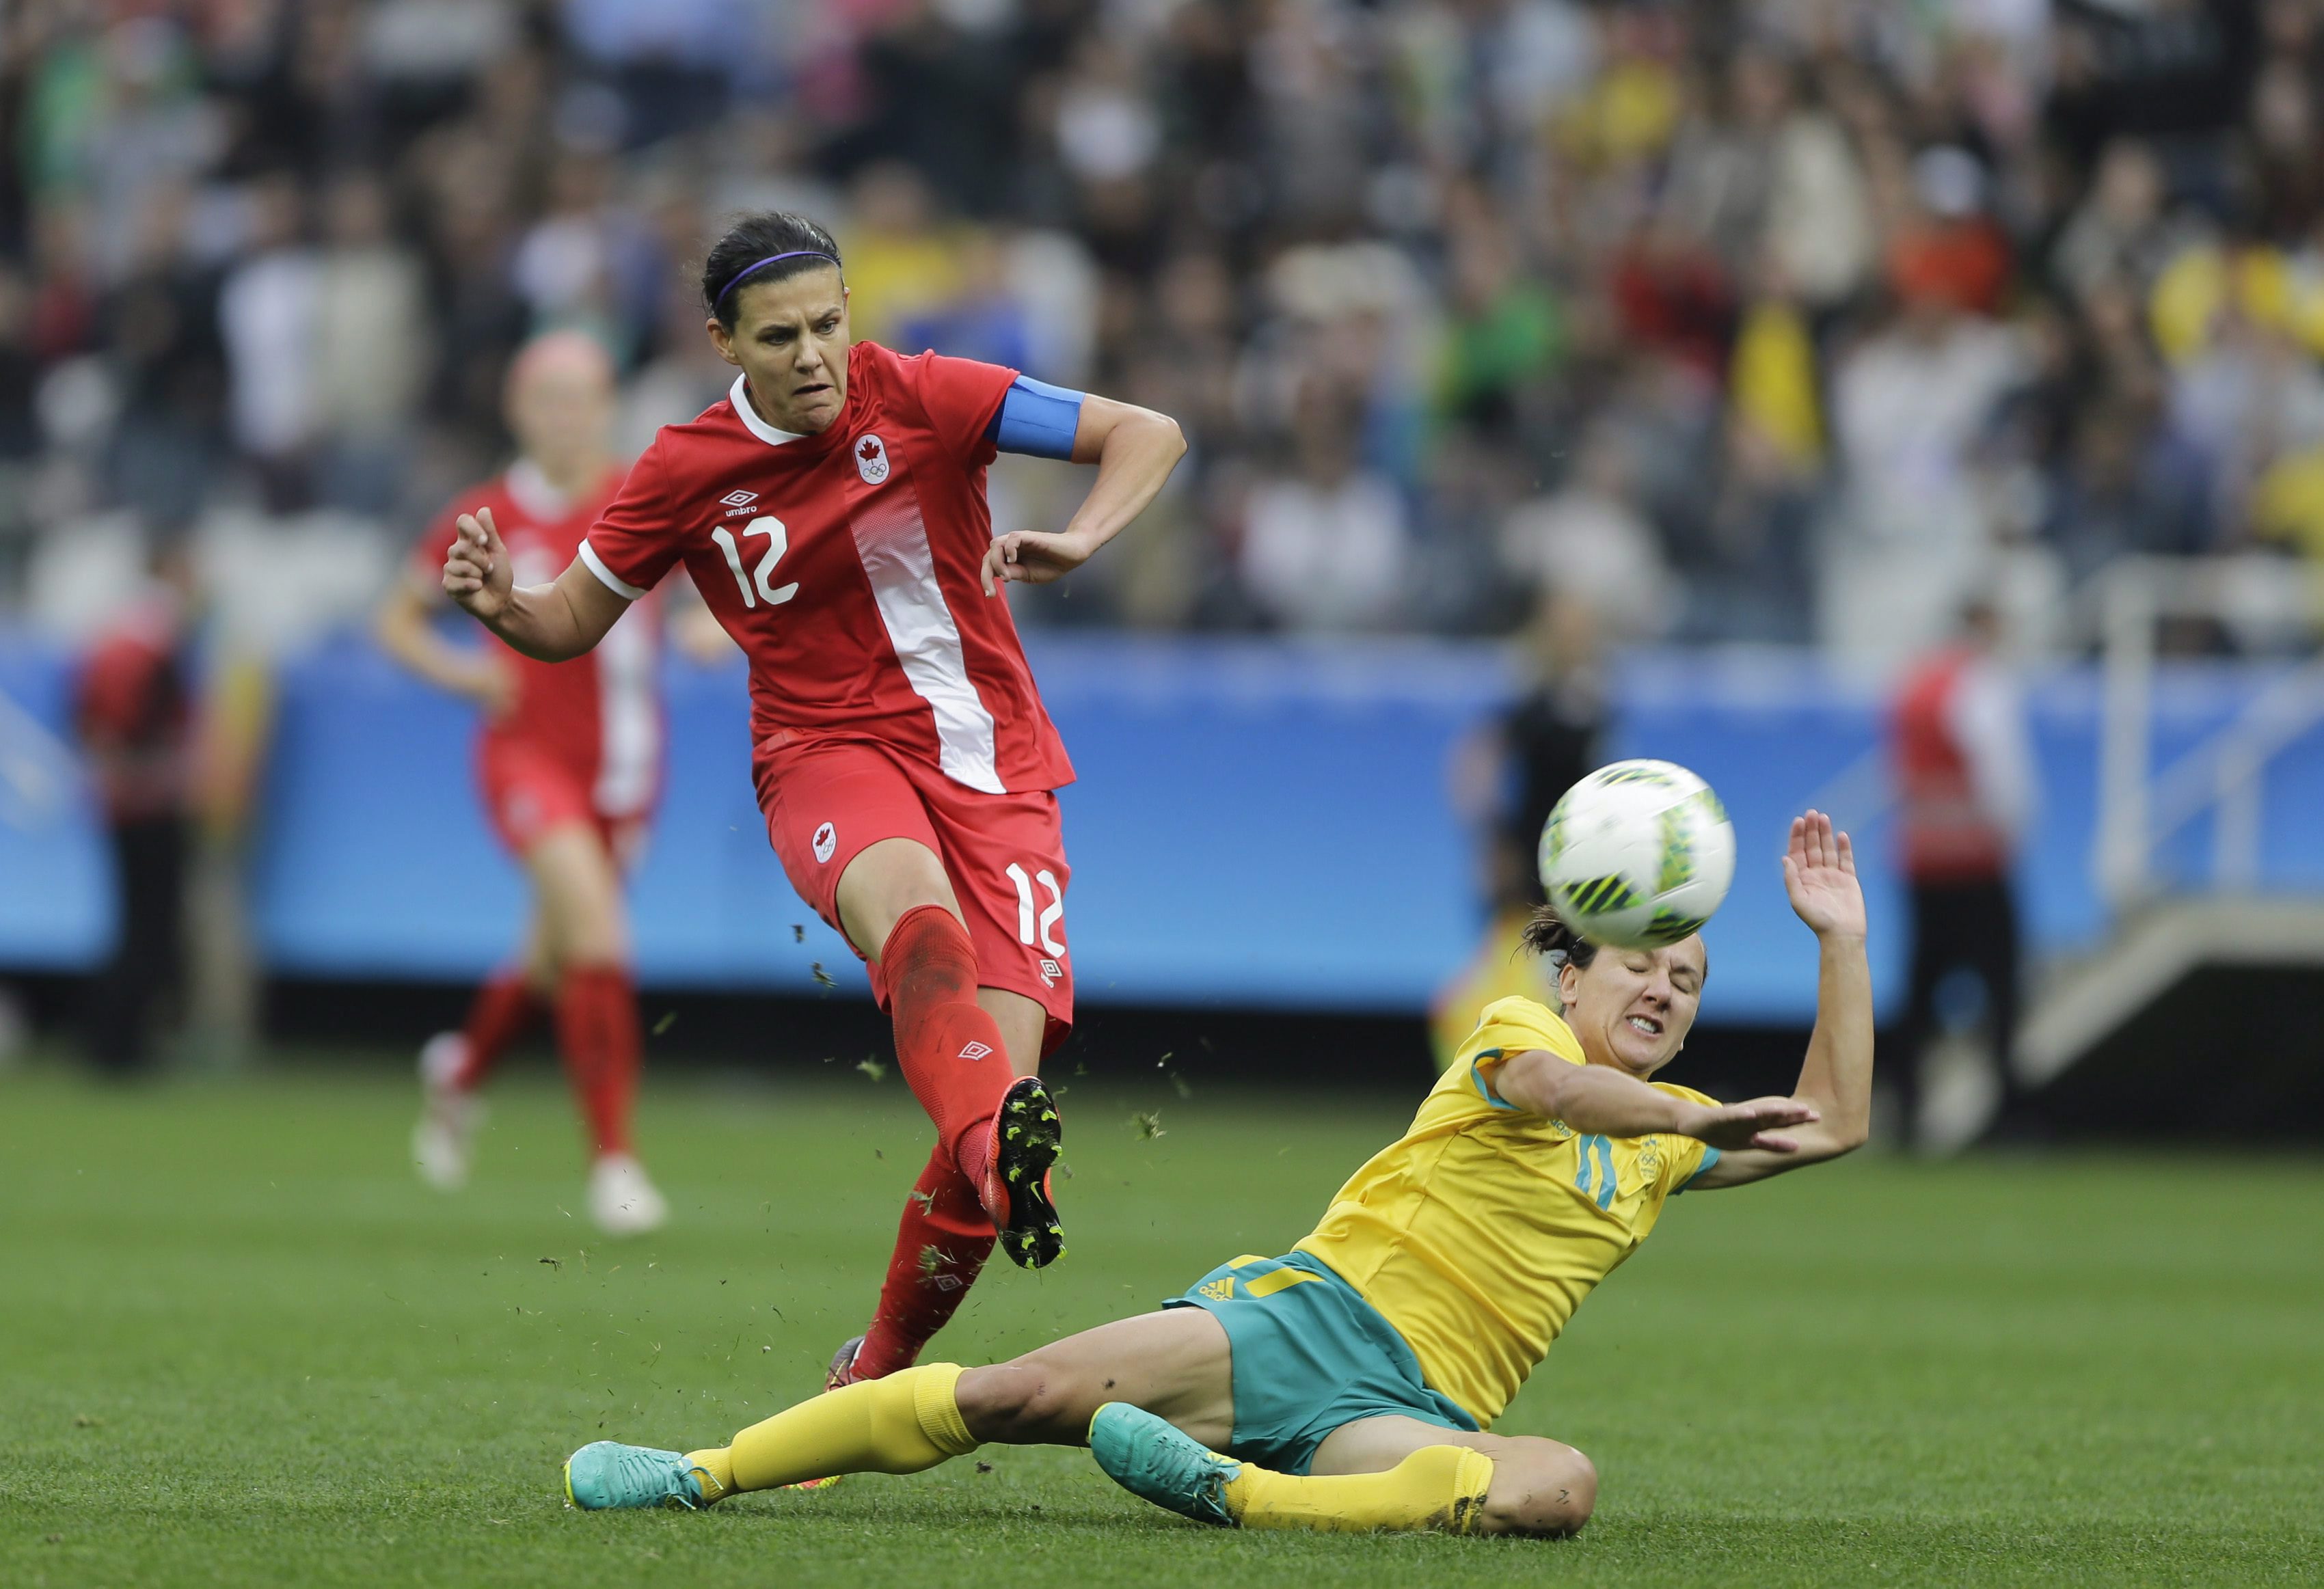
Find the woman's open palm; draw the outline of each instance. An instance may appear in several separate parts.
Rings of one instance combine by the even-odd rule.
[[[1811,810],[1793,822],[1784,867],[1786,890],[1792,906],[1803,923],[1817,933],[1861,938],[1866,934],[1866,910],[1848,833],[1836,831],[1828,814]]]

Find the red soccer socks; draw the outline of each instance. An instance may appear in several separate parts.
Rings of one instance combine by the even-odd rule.
[[[994,1227],[977,1196],[939,1144],[908,1198],[875,1316],[853,1362],[853,1373],[862,1379],[878,1378],[911,1365],[926,1344],[953,1317],[996,1243]]]
[[[874,1319],[850,1369],[857,1378],[876,1378],[911,1364],[927,1341],[949,1320],[999,1239],[1019,1264],[1038,1268],[1061,1252],[1061,1233],[1047,1195],[1047,1171],[1056,1155],[1056,1114],[1038,1079],[1014,1077],[994,1018],[976,1003],[978,970],[973,942],[958,920],[942,906],[925,905],[906,913],[890,932],[881,956],[899,1061],[908,1082],[936,1126],[937,1143],[906,1206]]]
[[[618,966],[597,965],[569,968],[561,978],[556,1002],[556,1029],[571,1084],[594,1137],[594,1152],[600,1156],[631,1152],[631,1125],[642,1042],[634,993],[627,970]]]
[[[480,986],[460,1034],[465,1050],[457,1070],[449,1083],[462,1092],[474,1091],[489,1076],[502,1056],[546,1015],[548,1006],[519,972],[501,972]]]
[[[945,907],[930,905],[907,911],[889,934],[880,960],[889,993],[898,1057],[908,1083],[937,1127],[937,1153],[955,1162],[972,1188],[982,1185],[988,1165],[991,1121],[1014,1079],[997,1024],[976,1002],[977,968],[974,948],[964,928]]]

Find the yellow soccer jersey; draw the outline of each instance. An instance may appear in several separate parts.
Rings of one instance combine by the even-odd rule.
[[[1665,1199],[1717,1157],[1702,1142],[1674,1134],[1618,1139],[1577,1134],[1561,1123],[1524,1113],[1498,1096],[1492,1082],[1504,1058],[1539,1049],[1583,1064],[1581,1044],[1560,1017],[1533,999],[1508,997],[1489,1006],[1456,1059],[1427,1096],[1406,1135],[1370,1159],[1341,1189],[1315,1230],[1297,1244],[1347,1281],[1402,1334],[1419,1359],[1427,1382],[1488,1427],[1505,1409],[1590,1290],[1629,1255],[1652,1230]],[[1708,1105],[1715,1101],[1683,1087],[1652,1083],[1669,1095]]]

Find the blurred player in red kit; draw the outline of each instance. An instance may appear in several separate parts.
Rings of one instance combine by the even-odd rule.
[[[422,1052],[423,1109],[412,1140],[415,1165],[425,1180],[448,1189],[465,1183],[477,1116],[476,1091],[506,1049],[552,1015],[557,1040],[593,1143],[588,1197],[594,1219],[611,1235],[633,1234],[659,1226],[668,1209],[633,1153],[631,1121],[641,1048],[622,882],[650,823],[660,776],[663,732],[655,675],[661,617],[658,602],[644,603],[610,629],[590,657],[569,666],[551,666],[495,644],[480,648],[452,644],[431,623],[457,513],[448,511],[417,544],[409,574],[384,602],[375,629],[383,648],[421,678],[475,703],[484,715],[475,757],[481,795],[494,833],[524,867],[533,891],[533,917],[516,962],[484,983],[462,1031],[439,1034]],[[463,506],[493,514],[511,566],[526,581],[553,580],[614,494],[622,474],[609,448],[615,381],[609,358],[593,340],[571,331],[536,338],[511,363],[504,409],[521,456],[506,472],[459,496]]]
[[[149,552],[146,584],[95,640],[74,684],[75,723],[101,801],[113,857],[117,921],[115,948],[91,986],[88,1046],[100,1071],[118,1079],[143,1070],[151,1063],[153,1009],[174,1003],[185,967],[183,916],[194,740],[194,713],[187,654],[197,586],[191,547],[180,536],[160,540]]]
[[[442,576],[445,590],[518,650],[548,661],[583,655],[678,563],[750,659],[755,782],[772,844],[797,891],[863,956],[909,1086],[935,1121],[938,1141],[909,1199],[872,1327],[833,1361],[834,1384],[907,1367],[957,1307],[997,1239],[1020,1266],[1045,1266],[1063,1250],[1047,1178],[1060,1144],[1057,1113],[1036,1070],[1072,1020],[1072,972],[1063,919],[1068,875],[1054,792],[1073,772],[1038,698],[1004,598],[1007,583],[1051,581],[1076,567],[1134,519],[1161,489],[1185,446],[1176,423],[1148,410],[1032,381],[1004,367],[851,343],[840,252],[825,229],[795,215],[743,218],[711,249],[702,278],[709,337],[739,374],[728,396],[689,424],[665,427],[554,583],[527,583],[490,512],[464,517]],[[1097,464],[1090,494],[1062,532],[992,535],[984,473],[999,450]]]

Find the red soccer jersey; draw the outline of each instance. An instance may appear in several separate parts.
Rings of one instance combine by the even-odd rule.
[[[823,434],[798,436],[770,427],[750,405],[742,382],[692,423],[663,427],[579,550],[610,588],[636,599],[682,559],[714,613],[749,657],[755,744],[787,731],[870,739],[934,765],[962,785],[989,793],[1051,790],[1073,780],[1073,770],[1037,692],[1004,597],[982,593],[980,569],[992,536],[984,479],[995,449],[986,432],[1017,372],[1007,368],[925,354],[906,359],[872,342],[852,347],[843,413]]]
[[[168,814],[184,807],[190,774],[191,706],[180,657],[182,621],[176,602],[158,593],[140,599],[100,635],[77,680],[75,717],[110,819],[117,822]]]
[[[650,806],[659,785],[662,744],[661,712],[655,675],[658,649],[657,612],[632,610],[584,657],[558,665],[537,661],[502,646],[518,688],[512,708],[483,728],[484,739],[543,752],[586,782],[602,815],[633,816]],[[460,494],[414,548],[413,569],[431,585],[439,581],[459,515],[488,508],[509,556],[516,585],[552,583],[571,562],[594,521],[613,495],[614,478],[584,496],[567,501],[529,463],[520,462],[506,473]]]
[[[1919,883],[1987,879],[2007,873],[2009,843],[2007,833],[1979,800],[1970,749],[1957,730],[1955,712],[1966,675],[1978,656],[1966,646],[1952,646],[1914,666],[1897,692],[1892,719],[1893,758],[1901,794],[1901,831],[1906,876]]]

